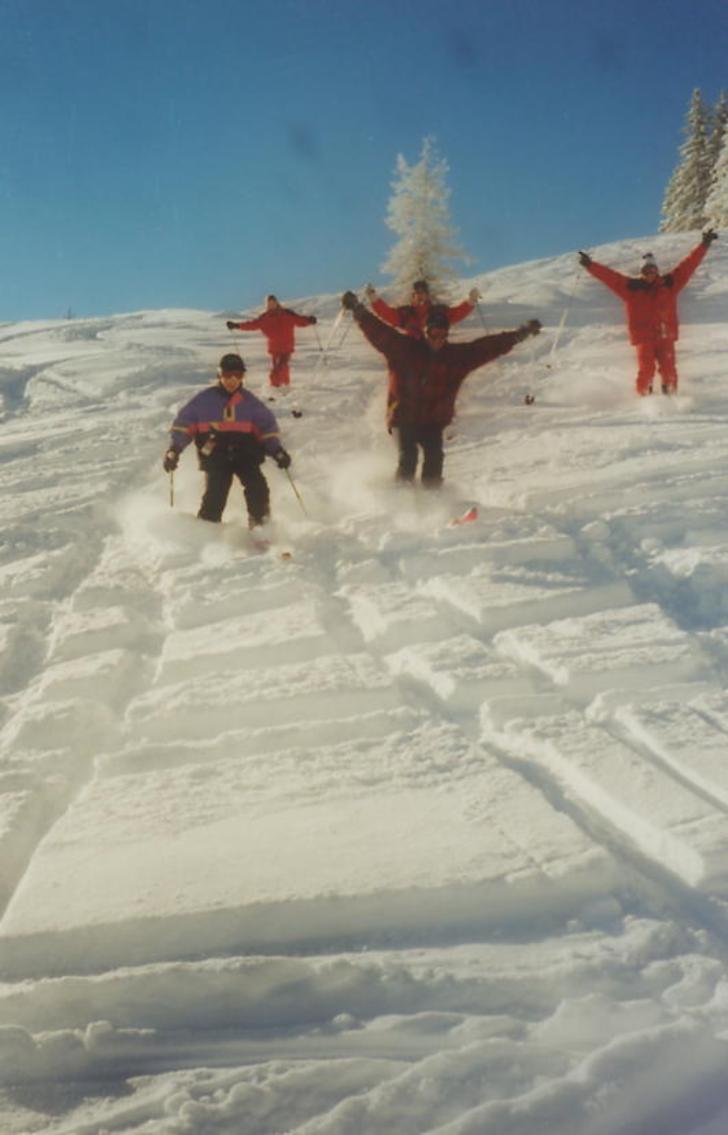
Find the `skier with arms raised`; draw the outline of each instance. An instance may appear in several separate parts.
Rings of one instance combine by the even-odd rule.
[[[645,255],[639,277],[629,277],[595,261],[584,250],[578,253],[580,263],[593,277],[603,283],[624,302],[630,340],[637,350],[638,370],[636,381],[636,393],[640,396],[652,394],[655,369],[660,371],[662,393],[669,395],[677,392],[678,380],[675,356],[675,343],[679,335],[677,297],[702,261],[717,234],[710,229],[703,233],[701,242],[670,272],[661,275],[651,252]]]
[[[479,298],[480,294],[476,288],[471,289],[467,299],[454,306],[435,304],[431,296],[429,284],[423,278],[413,284],[410,303],[394,307],[381,298],[371,284],[366,286],[365,292],[373,311],[381,320],[415,338],[425,338],[427,318],[435,306],[445,311],[450,325],[459,322],[472,313]]]
[[[515,330],[485,335],[468,342],[452,343],[448,342],[449,324],[445,310],[435,307],[428,316],[423,339],[406,336],[381,321],[361,303],[355,293],[348,291],[342,297],[342,306],[349,310],[370,344],[385,356],[389,373],[387,419],[389,430],[396,433],[399,452],[396,480],[410,483],[415,479],[420,449],[423,455],[421,479],[425,488],[438,488],[443,480],[443,431],[453,418],[457,394],[464,379],[474,370],[507,353],[518,343],[541,330],[539,320],[531,320]]]

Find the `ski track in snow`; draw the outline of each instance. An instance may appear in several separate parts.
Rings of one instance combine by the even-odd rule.
[[[252,389],[265,390],[266,358],[258,336],[225,337],[223,313],[157,312],[0,327],[2,537],[0,545],[0,1132],[4,1134],[307,1135],[717,1135],[727,1129],[728,903],[728,466],[725,309],[728,255],[718,244],[681,299],[680,395],[637,402],[632,393],[633,360],[617,302],[585,276],[571,293],[573,257],[537,262],[481,278],[483,316],[494,330],[538,315],[545,335],[467,380],[448,442],[445,490],[436,496],[392,488],[393,447],[383,428],[383,362],[344,321],[325,367],[313,339],[300,332],[293,371],[305,416],[294,421],[284,400],[275,405],[308,516],[304,516],[285,478],[268,463],[275,518],[270,549],[260,553],[241,526],[236,490],[219,529],[195,521],[199,480],[189,453],[176,474],[174,509],[159,465],[172,412],[212,375],[218,356],[232,347],[245,355]],[[339,308],[334,296],[294,304],[317,313],[323,342]],[[680,258],[690,245],[676,236],[649,239],[662,264]],[[622,242],[596,254],[630,271],[638,242]],[[480,508],[475,524],[447,526],[471,502]],[[569,315],[555,353],[551,346],[566,303]],[[482,333],[474,318],[455,337]]]

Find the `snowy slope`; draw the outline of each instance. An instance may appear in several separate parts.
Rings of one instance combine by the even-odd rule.
[[[303,418],[276,404],[303,509],[284,474],[268,463],[275,518],[271,550],[255,550],[241,524],[242,498],[234,493],[220,529],[195,521],[200,477],[188,452],[171,487],[159,465],[173,411],[212,376],[219,355],[233,347],[246,356],[250,388],[265,392],[267,367],[261,337],[225,332],[226,313],[164,311],[0,326],[0,644],[0,1130],[3,1135],[209,1135],[723,1135],[728,1126],[728,598],[728,327],[728,248],[718,243],[681,299],[680,396],[633,397],[634,363],[618,301],[564,256],[482,276],[482,310],[455,331],[463,339],[539,316],[546,333],[468,378],[448,440],[445,489],[435,496],[392,487],[393,446],[383,427],[384,366],[329,295],[295,305],[320,316],[317,331],[300,331],[293,371]],[[690,236],[668,236],[592,250],[599,259],[631,272],[649,246],[666,270],[691,248]],[[447,521],[475,503],[481,519],[455,528]]]

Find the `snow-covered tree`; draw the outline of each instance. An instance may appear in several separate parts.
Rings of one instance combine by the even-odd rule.
[[[710,133],[707,146],[707,159],[711,178],[722,149],[728,122],[728,96],[725,91],[721,91],[719,98],[712,112],[710,120]]]
[[[684,131],[686,139],[680,149],[680,160],[667,187],[662,209],[663,218],[660,228],[664,232],[687,231],[702,228],[706,223],[705,206],[710,178],[710,171],[708,147],[709,131],[709,113],[699,89],[694,89]]]
[[[424,138],[419,160],[415,165],[409,165],[402,155],[398,155],[392,196],[389,201],[386,222],[389,228],[399,237],[382,266],[382,270],[392,276],[394,288],[405,298],[409,296],[413,282],[421,278],[428,282],[433,295],[444,292],[457,277],[451,262],[468,259],[456,241],[456,232],[451,222],[448,204],[450,193],[446,180],[449,167],[444,159],[439,156],[433,138]]]
[[[722,92],[714,112],[713,128],[710,139],[709,146],[711,165],[711,177],[705,207],[706,218],[709,224],[716,228],[728,228],[728,97]]]

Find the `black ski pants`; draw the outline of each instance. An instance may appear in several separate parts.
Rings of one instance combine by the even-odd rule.
[[[398,481],[411,482],[415,478],[420,448],[423,455],[421,478],[423,486],[433,488],[441,485],[444,458],[443,445],[443,428],[433,425],[423,425],[419,426],[403,425],[396,428],[396,433],[399,452],[399,460],[396,475]]]
[[[199,518],[220,523],[226,505],[233,478],[237,477],[243,488],[248,514],[248,522],[251,527],[263,523],[269,516],[269,487],[258,461],[240,459],[217,464],[207,463],[205,469],[206,484],[198,514]]]

